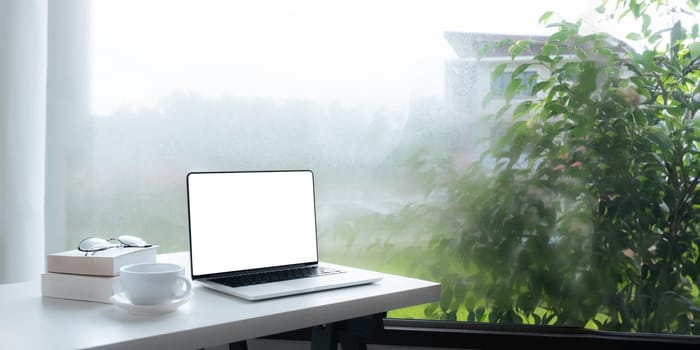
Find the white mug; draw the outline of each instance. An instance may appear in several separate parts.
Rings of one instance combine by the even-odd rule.
[[[124,266],[120,268],[120,281],[123,293],[135,305],[154,305],[167,303],[171,301],[183,298],[191,292],[192,286],[191,281],[184,277],[184,269],[181,265],[169,263],[138,263]]]

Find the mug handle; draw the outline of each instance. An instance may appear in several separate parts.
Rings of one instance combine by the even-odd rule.
[[[182,280],[185,287],[185,290],[175,294],[175,299],[179,299],[183,298],[188,295],[191,291],[192,287],[191,281],[188,279],[182,276],[177,276],[177,279]]]

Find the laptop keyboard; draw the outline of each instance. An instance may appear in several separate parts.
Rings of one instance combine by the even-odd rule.
[[[309,266],[311,267],[294,268],[296,269],[274,271],[237,276],[229,277],[224,277],[213,279],[213,281],[232,287],[238,287],[265,283],[274,282],[304,278],[341,273],[345,271],[327,267],[315,266]]]

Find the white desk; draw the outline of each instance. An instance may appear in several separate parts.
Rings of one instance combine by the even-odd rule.
[[[94,348],[127,349],[196,349],[230,343],[382,312],[394,309],[440,300],[440,284],[432,282],[383,273],[383,280],[374,284],[256,302],[249,302],[196,285],[192,299],[173,313],[151,316],[129,314],[113,305],[42,297],[38,279],[30,282],[0,285],[0,349],[71,349]],[[159,261],[174,261],[189,267],[187,252],[158,255]]]

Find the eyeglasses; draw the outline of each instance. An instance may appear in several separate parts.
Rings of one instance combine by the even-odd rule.
[[[95,252],[120,247],[124,248],[133,247],[137,247],[141,248],[146,247],[151,247],[152,245],[147,243],[146,241],[138,237],[127,235],[122,235],[118,237],[106,239],[92,237],[83,239],[78,245],[78,250],[85,253],[85,257],[90,253],[94,254]]]

